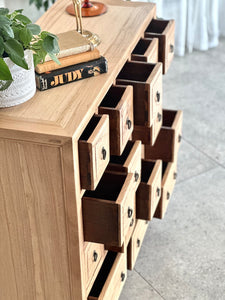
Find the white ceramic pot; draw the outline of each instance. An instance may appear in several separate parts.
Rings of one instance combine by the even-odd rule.
[[[33,97],[36,91],[35,75],[33,61],[33,54],[31,50],[25,50],[25,59],[28,64],[29,70],[26,70],[18,66],[12,62],[10,58],[4,58],[4,59],[10,70],[13,78],[13,82],[11,84],[6,90],[0,91],[0,107],[8,107],[17,105],[25,102]]]

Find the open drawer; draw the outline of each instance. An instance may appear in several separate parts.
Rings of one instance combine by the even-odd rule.
[[[80,172],[81,188],[91,190],[95,189],[101,177],[104,172],[109,161],[110,154],[109,145],[109,119],[108,115],[94,115],[88,124],[81,136],[78,143],[79,151],[79,160]]]
[[[155,142],[153,146],[149,145],[145,145],[145,157],[149,159],[161,159],[168,162],[174,162],[177,160],[177,156],[181,141],[182,135],[182,128],[183,112],[181,111],[167,110],[163,109],[163,123],[161,129]]]
[[[159,104],[162,100],[162,70],[161,63],[153,64],[149,63],[139,62],[130,61],[125,64],[118,76],[116,80],[117,84],[122,85],[133,85],[134,117],[134,125],[148,126],[149,127],[153,124],[154,118],[156,118],[158,114],[154,114],[155,108],[152,107],[155,103]]]
[[[148,225],[148,221],[139,220],[138,219],[132,236],[129,243],[127,250],[127,257],[128,269],[131,270],[133,269],[140,250]]]
[[[162,175],[162,180],[161,197],[155,213],[154,217],[162,219],[163,218],[165,214],[175,185],[177,176],[177,163],[163,162]]]
[[[141,181],[137,190],[136,197],[136,219],[151,220],[153,217],[156,209],[161,196],[161,189],[162,167],[162,160],[153,161],[147,160],[142,160],[142,170]]]
[[[153,63],[157,63],[158,61],[158,39],[156,38],[150,39],[152,38],[141,38],[136,46],[133,51],[131,55],[131,60],[134,61],[141,61]]]
[[[132,135],[132,139],[135,140],[141,140],[143,144],[152,145],[150,146],[154,145],[160,131],[162,124],[162,109],[161,104],[158,108],[157,117],[155,118],[151,127],[136,125],[135,124],[134,129]]]
[[[127,258],[126,254],[123,254],[109,251],[107,254],[102,266],[96,279],[90,292],[88,296],[88,300],[118,300],[120,294],[126,279],[127,275]]]
[[[133,180],[133,174],[129,173],[128,175],[124,174],[105,172],[100,181],[95,191],[86,191],[82,199],[83,220],[84,234],[84,240],[87,241],[105,244],[112,246],[116,246],[121,247],[124,241],[125,237],[131,226],[132,219],[136,219],[136,198]]]
[[[141,174],[141,142],[139,141],[128,141],[126,146],[121,156],[111,156],[110,159],[109,165],[107,166],[107,170],[117,172],[121,172],[126,174],[131,173],[133,174],[133,180],[134,184],[133,186],[136,192],[136,190],[140,182]]]
[[[122,86],[112,86],[104,98],[100,105],[98,110],[100,114],[108,114],[110,122],[110,151],[111,155],[121,155],[124,148],[133,130],[133,89],[131,85],[126,87]]]
[[[172,61],[174,54],[174,50],[175,28],[175,22],[176,21],[172,20],[152,19],[151,23],[149,25],[146,30],[145,35],[145,37],[150,38],[158,38],[159,40],[159,61],[163,63],[163,73],[164,75],[167,71]]]

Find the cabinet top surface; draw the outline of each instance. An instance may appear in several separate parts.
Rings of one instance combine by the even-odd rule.
[[[41,92],[37,91],[34,97],[26,103],[10,108],[0,109],[0,136],[4,132],[4,137],[10,138],[10,131],[36,134],[51,135],[69,137],[79,137],[85,126],[109,88],[113,83],[117,75],[137,42],[150,21],[155,14],[155,4],[126,2],[120,0],[109,1],[104,1],[108,6],[108,10],[106,14],[97,17],[83,18],[83,27],[99,35],[102,41],[98,48],[100,51],[101,55],[105,56],[108,62],[108,73],[98,76],[65,85]],[[41,25],[42,30],[47,30],[56,34],[76,28],[75,17],[68,15],[65,11],[67,5],[73,2],[66,0],[58,0],[45,15],[41,17],[37,23]]]

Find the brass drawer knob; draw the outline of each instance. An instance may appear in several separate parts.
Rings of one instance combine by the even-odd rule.
[[[176,181],[177,177],[177,172],[174,172],[174,178]]]
[[[121,275],[121,281],[123,282],[124,281],[126,276],[124,272],[122,272]]]
[[[162,114],[158,113],[157,118],[158,116],[158,118],[159,123],[162,119]]]
[[[141,242],[140,239],[137,239],[137,247],[140,247]]]
[[[160,102],[160,92],[158,90],[156,94],[157,102]]]
[[[179,135],[178,138],[178,142],[180,143],[182,139],[182,135]]]
[[[133,214],[133,208],[132,210],[129,206],[128,209],[128,218],[131,218]]]
[[[158,186],[157,188],[157,196],[159,197],[161,193],[161,190]]]
[[[135,182],[137,182],[139,178],[139,174],[136,170],[134,175],[135,179]]]
[[[172,44],[170,44],[170,52],[173,53],[174,51],[174,45]]]
[[[171,199],[170,198],[170,194],[171,193],[167,192],[167,200]]]
[[[105,148],[103,146],[102,151],[102,155],[104,161],[106,158],[107,152]]]
[[[132,123],[130,119],[127,119],[126,123],[128,127],[128,129],[131,129]]]
[[[93,256],[94,262],[96,262],[98,258],[98,253],[94,250]]]

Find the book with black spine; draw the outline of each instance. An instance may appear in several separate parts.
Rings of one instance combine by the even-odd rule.
[[[41,91],[49,89],[69,83],[99,75],[108,71],[108,64],[106,58],[102,56],[98,59],[83,63],[73,65],[63,68],[49,72],[46,72],[41,74],[35,73],[36,82],[37,88]]]

